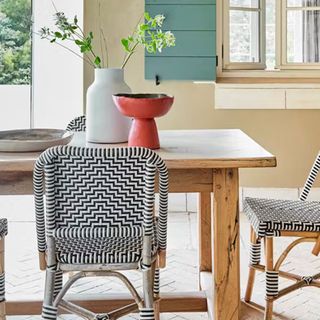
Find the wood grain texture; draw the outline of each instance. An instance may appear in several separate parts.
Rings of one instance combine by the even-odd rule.
[[[205,271],[212,271],[212,257],[211,234],[211,222],[212,216],[211,218],[212,213],[211,206],[211,192],[203,192],[198,194],[198,217],[199,221],[198,225],[199,229],[199,268],[200,272]]]
[[[4,171],[4,172],[0,170],[1,171],[0,178],[0,195],[11,195],[13,194],[18,195],[33,194],[32,171]]]
[[[239,320],[264,320],[264,307],[251,302],[250,304],[242,301],[240,303],[240,316]],[[209,319],[215,319],[213,313],[212,307],[213,303],[212,292],[213,294],[212,285],[212,273],[208,272],[201,272],[200,276],[201,282],[201,286],[206,293],[208,310],[208,315]],[[291,320],[286,317],[276,314],[274,320]]]
[[[214,272],[213,279],[214,283],[213,292],[214,310],[213,308],[214,319],[225,320],[238,320],[240,313],[240,276],[239,233],[239,196],[238,192],[239,188],[238,169],[218,169],[214,171],[213,179],[214,193],[214,223],[213,227],[214,233],[213,239],[214,253]]]
[[[204,292],[191,292],[187,293],[179,292],[173,293],[165,293],[161,294],[160,307],[161,312],[205,312],[207,309],[207,304],[206,297]],[[108,312],[126,305],[133,303],[132,297],[128,294],[117,294],[113,295],[107,294],[109,295],[88,295],[76,296],[68,295],[68,300],[80,305],[93,311],[94,312]],[[7,302],[7,315],[37,315],[41,314],[42,301],[28,300],[30,301],[11,301]]]
[[[276,167],[276,158],[248,136],[240,130],[236,129],[216,130],[169,130],[159,131],[161,147],[157,152],[164,160],[170,169],[191,169],[220,168],[242,168],[265,167]],[[7,171],[15,172],[28,171],[32,172],[35,161],[40,153],[0,153],[0,172]],[[70,144],[77,146],[85,146],[109,148],[120,147],[125,147],[127,144],[96,144],[86,143],[85,138],[85,133],[75,133],[74,137]]]

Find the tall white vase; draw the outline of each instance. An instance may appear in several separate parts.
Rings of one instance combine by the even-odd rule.
[[[86,116],[87,120],[86,129],[86,138],[88,142],[105,143],[118,143],[128,141],[128,137],[131,125],[131,119],[122,115],[118,110],[112,99],[112,94],[121,93],[131,93],[131,89],[127,85],[124,80],[124,71],[121,69],[95,69],[95,79],[93,83],[87,90],[87,105]]]

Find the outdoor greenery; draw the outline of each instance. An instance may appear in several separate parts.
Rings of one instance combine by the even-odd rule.
[[[30,84],[31,72],[31,38],[30,34],[31,30],[31,0],[0,0],[0,84]]]

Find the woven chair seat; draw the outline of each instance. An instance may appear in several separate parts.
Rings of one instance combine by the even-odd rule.
[[[139,237],[133,237],[95,238],[75,239],[61,238],[56,240],[57,252],[56,251],[57,259],[60,263],[71,264],[110,264],[133,263],[138,263],[142,258],[143,236]],[[157,251],[157,247],[153,242],[152,249],[152,254],[155,255]]]
[[[60,263],[71,264],[110,264],[133,263],[137,263],[142,259],[143,237],[143,228],[136,227],[134,228],[61,228],[56,230],[54,234],[57,249],[56,253],[57,259]],[[155,240],[157,231],[155,226],[155,235],[152,240],[152,255],[154,256],[158,250],[158,246]]]
[[[3,218],[1,219],[0,220],[0,238],[2,238],[7,235],[7,219]]]
[[[320,232],[320,202],[313,202],[305,201],[265,199],[251,198],[246,198],[244,204],[244,211],[258,236],[260,237],[269,236],[281,236],[280,231],[297,231]]]

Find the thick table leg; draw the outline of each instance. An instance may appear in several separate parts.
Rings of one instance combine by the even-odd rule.
[[[199,193],[198,204],[198,214],[199,220],[198,224],[199,228],[199,272],[208,271],[212,272],[212,260],[211,237],[211,212],[212,214],[211,205],[211,192],[203,192]]]
[[[213,302],[214,320],[238,320],[240,315],[240,278],[239,243],[239,211],[238,207],[239,195],[239,184],[238,169],[216,169],[213,174],[214,210],[214,217],[213,226],[214,234],[213,238],[214,246]]]

